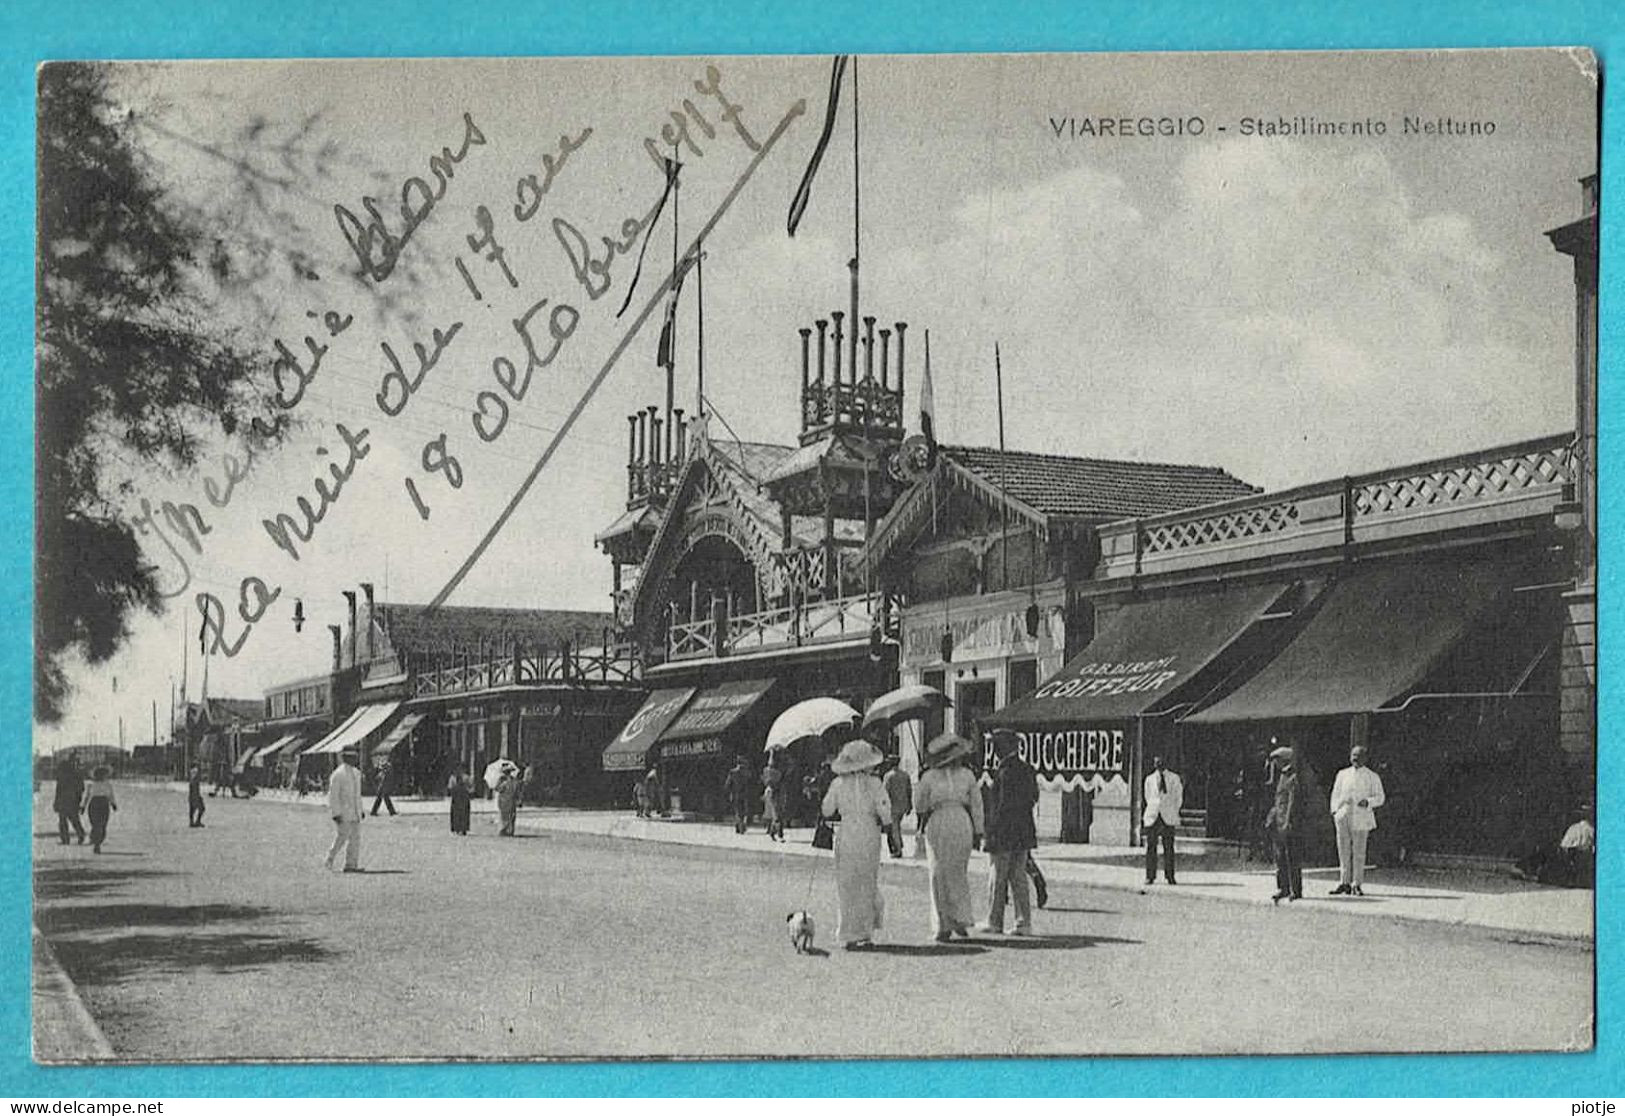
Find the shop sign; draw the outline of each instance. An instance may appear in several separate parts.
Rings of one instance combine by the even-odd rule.
[[[1179,675],[1179,670],[1171,669],[1178,656],[1169,655],[1155,660],[1089,662],[1063,676],[1051,680],[1033,692],[1032,697],[1038,699],[1082,698],[1130,693],[1156,693]]]
[[[1106,729],[1081,729],[1017,732],[1020,756],[1034,768],[1040,779],[1066,778],[1099,774],[1108,778],[1126,773],[1126,731],[1120,728]],[[991,741],[985,743],[985,762],[990,768],[993,760]]]
[[[668,742],[662,745],[661,754],[662,759],[685,758],[720,754],[723,750],[722,739],[714,737],[700,740]]]
[[[1037,654],[1039,642],[1037,637],[1027,635],[1025,618],[1026,604],[1019,608],[979,614],[953,616],[945,623],[939,614],[906,619],[904,624],[902,656],[905,666],[939,661],[944,628],[952,633],[954,660],[988,659]]]

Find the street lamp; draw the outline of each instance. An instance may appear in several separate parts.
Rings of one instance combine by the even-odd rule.
[[[1575,484],[1570,483],[1563,486],[1560,502],[1553,508],[1553,523],[1558,530],[1568,533],[1577,532],[1583,525],[1583,513],[1582,506],[1576,498]]]

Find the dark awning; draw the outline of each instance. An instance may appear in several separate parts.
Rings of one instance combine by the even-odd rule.
[[[1394,561],[1359,569],[1337,581],[1302,631],[1266,666],[1229,696],[1184,720],[1198,724],[1371,712],[1412,689],[1512,587],[1515,570],[1509,562],[1489,559],[1458,560]]]
[[[1169,705],[1179,689],[1259,620],[1286,591],[1281,584],[1265,584],[1127,603],[1114,613],[1087,648],[1031,694],[982,720],[983,726],[1019,729],[1124,720]]]
[[[376,759],[390,754],[396,746],[410,734],[425,717],[425,712],[406,713],[396,725],[372,750],[371,754]]]
[[[754,707],[773,685],[773,679],[755,679],[722,683],[710,687],[695,697],[685,710],[660,736],[663,757],[680,754],[675,750],[670,750],[665,746],[669,743],[721,737]]]
[[[694,686],[659,690],[652,693],[614,739],[607,745],[602,758],[603,770],[615,772],[641,770],[646,762],[648,750],[688,702],[695,692]]]

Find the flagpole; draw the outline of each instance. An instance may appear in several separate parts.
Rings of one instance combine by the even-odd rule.
[[[853,384],[857,382],[857,359],[859,324],[860,229],[861,225],[859,101],[858,84],[858,57],[854,54],[850,59],[852,79],[853,133],[853,253],[850,263],[850,302],[849,375]]]
[[[671,344],[666,372],[665,435],[665,459],[668,463],[675,459],[676,440],[673,425],[676,339],[676,315],[674,307],[668,318],[671,328]],[[680,175],[673,180],[672,199],[672,275],[678,275],[679,243],[679,226]],[[673,164],[677,164],[678,144],[673,142]],[[676,299],[677,289],[675,285],[669,296]]]
[[[1009,586],[1008,551],[1008,495],[1006,471],[1004,413],[1002,385],[1002,363],[999,344],[996,340],[995,350],[997,410],[1000,459],[999,473],[1001,497],[1001,565],[1003,571],[1001,589],[1007,590]]]
[[[697,246],[698,256],[695,262],[697,291],[697,352],[696,415],[703,418],[705,414],[704,373],[704,329],[703,268],[704,250],[702,241]]]

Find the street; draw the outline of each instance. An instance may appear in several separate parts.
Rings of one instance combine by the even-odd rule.
[[[1050,1055],[1584,1049],[1591,1044],[1593,954],[1588,950],[1515,942],[1454,927],[1323,915],[1307,904],[1271,909],[1199,900],[1164,888],[1147,895],[1058,885],[1032,939],[984,938],[946,946],[928,944],[926,874],[908,866],[882,867],[887,923],[874,953],[793,954],[784,915],[805,906],[817,920],[819,947],[830,948],[836,915],[832,861],[756,853],[553,834],[497,839],[489,815],[476,815],[470,837],[452,837],[442,814],[365,819],[361,875],[326,872],[321,863],[333,829],[322,808],[254,800],[209,799],[206,829],[188,829],[184,793],[121,783],[105,851],[57,843],[48,783],[35,801],[36,922],[117,1055],[131,1060],[288,1059]],[[979,896],[986,879],[975,856],[971,886]]]

